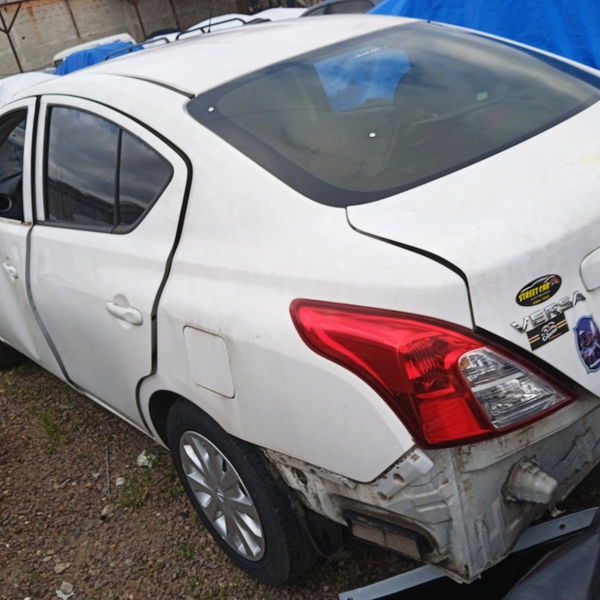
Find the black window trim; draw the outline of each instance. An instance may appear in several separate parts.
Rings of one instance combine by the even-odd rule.
[[[113,232],[119,227],[120,221],[120,179],[122,147],[123,132],[123,128],[118,127],[117,150],[116,155],[115,176],[114,199],[113,228]]]
[[[61,102],[53,103],[47,99],[45,110],[43,156],[43,162],[41,171],[44,213],[45,217],[42,221],[38,216],[33,222],[37,225],[92,232],[100,234],[119,235],[124,235],[132,232],[144,221],[147,215],[162,196],[172,181],[175,173],[175,168],[172,162],[152,146],[126,127],[89,109]],[[170,174],[163,186],[152,202],[148,204],[135,222],[128,226],[115,225],[109,230],[101,230],[96,227],[76,224],[71,222],[61,221],[47,221],[48,209],[48,171],[49,141],[51,114],[53,108],[64,108],[87,113],[95,117],[100,118],[113,124],[118,130],[117,164],[115,171],[115,218],[118,211],[119,201],[120,164],[121,154],[122,132],[126,131],[131,135],[140,140],[155,151],[170,167]],[[158,137],[138,120],[131,119],[137,124],[143,127],[146,132],[155,137]],[[116,111],[121,117],[130,118],[127,114]],[[89,102],[95,102],[84,98],[80,99]],[[102,104],[98,104],[104,108],[111,108]]]

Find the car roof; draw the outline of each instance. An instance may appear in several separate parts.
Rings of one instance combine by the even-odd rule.
[[[235,29],[188,38],[102,63],[65,76],[71,78],[86,78],[93,74],[110,74],[141,79],[169,87],[190,95],[196,95],[245,74],[303,53],[360,35],[414,21],[398,17],[367,15],[330,16],[326,19],[297,19],[245,26]]]

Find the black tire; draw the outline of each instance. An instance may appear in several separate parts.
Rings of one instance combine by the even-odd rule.
[[[0,341],[0,371],[7,370],[12,368],[24,362],[25,358],[22,354],[10,346]]]
[[[292,501],[282,483],[276,481],[266,465],[266,459],[255,446],[229,435],[213,420],[185,400],[178,400],[169,412],[167,431],[168,442],[179,477],[191,501],[207,529],[234,564],[251,576],[268,585],[284,585],[296,578],[314,562],[316,554],[300,521],[292,507]],[[227,541],[225,534],[220,532],[205,511],[193,490],[183,463],[185,459],[188,470],[190,463],[187,458],[182,459],[182,446],[190,447],[190,431],[192,436],[198,434],[210,442],[234,468],[233,475],[241,480],[241,490],[246,493],[260,519],[262,551],[255,558],[249,559]],[[204,499],[211,504],[224,502],[222,491],[215,489],[215,495]],[[223,473],[228,469],[226,462],[222,461]],[[216,494],[221,494],[219,501]]]

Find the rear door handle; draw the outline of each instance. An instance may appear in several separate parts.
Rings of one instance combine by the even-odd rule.
[[[13,265],[7,262],[4,262],[2,266],[5,271],[10,279],[15,280],[19,279],[18,278],[18,273],[17,268]]]
[[[119,319],[136,326],[142,325],[143,321],[142,315],[140,311],[130,306],[121,306],[108,300],[105,304],[107,312],[113,316]]]

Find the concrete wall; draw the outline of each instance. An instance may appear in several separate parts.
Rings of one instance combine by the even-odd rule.
[[[24,0],[20,2],[0,0],[0,28],[9,34],[0,33],[0,77],[19,72],[43,68],[50,65],[54,54],[66,48],[87,41],[121,32],[128,32],[137,40],[142,40],[144,36],[156,30],[166,28],[185,28],[212,15],[238,11],[238,0]]]

